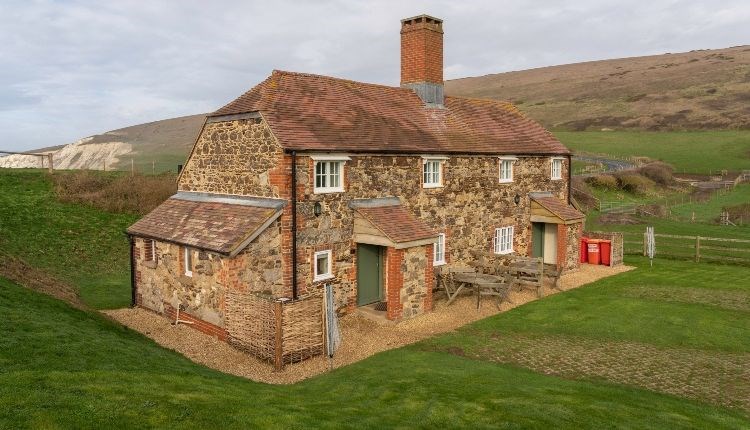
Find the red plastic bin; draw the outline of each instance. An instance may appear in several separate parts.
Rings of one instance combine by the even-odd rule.
[[[600,240],[596,239],[589,239],[587,247],[588,260],[589,264],[599,265],[601,261],[600,254]]]
[[[599,244],[600,246],[600,257],[602,265],[611,266],[611,240],[601,240]]]
[[[587,247],[589,239],[588,237],[583,237],[581,238],[580,251],[580,263],[584,263],[588,262],[588,252]]]

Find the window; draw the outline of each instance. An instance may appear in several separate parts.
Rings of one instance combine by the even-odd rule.
[[[315,161],[315,180],[314,193],[344,192],[342,177],[343,166],[344,162],[342,161]]]
[[[494,252],[497,254],[507,254],[513,252],[513,238],[514,228],[515,227],[511,226],[504,227],[495,229],[494,244]]]
[[[441,160],[437,159],[423,159],[423,188],[433,188],[442,186],[442,164]]]
[[[509,183],[513,181],[513,168],[514,162],[518,159],[515,157],[501,157],[499,161],[499,183]]]
[[[554,180],[558,180],[562,179],[562,163],[563,159],[559,158],[553,158],[552,160],[551,175],[551,179]]]
[[[156,243],[154,240],[144,239],[144,261],[156,261]]]
[[[324,251],[320,251],[315,253],[314,260],[314,281],[317,281],[327,279],[333,277],[332,272],[332,266],[331,250],[326,250]]]
[[[184,274],[191,277],[193,273],[192,271],[193,267],[192,261],[193,259],[192,253],[192,249],[188,247],[184,247]]]
[[[434,245],[434,255],[433,264],[434,266],[441,265],[445,264],[445,234],[438,234],[438,241]]]

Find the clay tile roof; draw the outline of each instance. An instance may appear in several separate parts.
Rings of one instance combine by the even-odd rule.
[[[324,76],[279,71],[275,71],[266,80],[209,116],[217,116],[255,112],[261,112],[281,144],[288,149],[303,150],[344,151],[515,154],[569,154],[568,149],[539,124],[528,118],[510,103],[488,100],[445,97],[445,108],[427,108],[412,89],[363,83]]]
[[[570,205],[559,199],[552,197],[532,196],[531,198],[545,208],[564,221],[570,221],[585,218],[585,214],[579,211]]]
[[[402,243],[425,239],[433,238],[437,236],[435,232],[420,220],[415,217],[403,206],[399,204],[393,205],[370,207],[358,207],[354,209],[368,220],[388,238],[395,243]]]
[[[180,193],[167,200],[127,229],[129,234],[190,246],[227,255],[236,255],[269,224],[281,214],[281,203],[274,208],[266,204],[254,207],[251,202],[234,201],[228,198],[224,199],[193,198]]]

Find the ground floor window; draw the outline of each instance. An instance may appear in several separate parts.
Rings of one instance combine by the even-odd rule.
[[[314,260],[314,281],[324,280],[332,277],[332,265],[331,250],[326,250],[324,251],[320,251],[315,253]]]
[[[445,234],[442,233],[438,235],[438,241],[434,245],[434,256],[433,265],[435,266],[445,264]]]
[[[494,252],[497,254],[507,254],[513,252],[513,242],[514,226],[507,226],[495,229],[494,241]]]
[[[192,273],[193,265],[193,250],[188,247],[184,247],[184,274],[187,276],[192,276],[193,272]]]

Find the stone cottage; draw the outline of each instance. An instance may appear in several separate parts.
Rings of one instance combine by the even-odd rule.
[[[266,80],[208,116],[178,180],[178,193],[129,228],[133,254],[133,303],[172,316],[176,308],[199,329],[228,340],[235,336],[237,318],[229,325],[226,316],[237,312],[234,297],[251,294],[294,301],[318,293],[324,284],[332,284],[339,313],[377,304],[391,321],[405,319],[432,309],[435,265],[470,262],[472,250],[539,257],[568,271],[577,269],[583,215],[569,205],[571,154],[554,136],[509,103],[447,96],[443,93],[443,21],[426,15],[401,20],[401,85],[397,87],[369,84],[319,75],[274,71]]]

